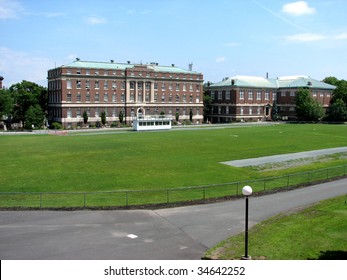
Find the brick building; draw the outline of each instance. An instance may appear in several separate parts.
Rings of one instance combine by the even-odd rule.
[[[311,78],[307,76],[287,76],[274,79],[248,76],[234,76],[236,77],[226,78],[220,82],[212,84],[208,83],[205,90],[211,97],[211,103],[212,107],[208,118],[213,122],[247,121],[262,121],[271,119],[271,112],[274,104],[276,103],[279,115],[284,119],[296,119],[295,104],[295,95],[298,89],[303,88],[309,89],[312,97],[318,101],[326,109],[328,108],[333,91],[336,87]]]
[[[158,114],[172,115],[174,119],[177,112],[179,116],[179,121],[189,121],[191,113],[193,123],[201,123],[203,119],[203,74],[194,71],[182,69],[174,65],[168,66],[162,66],[156,63],[144,64],[105,62],[98,62],[82,61],[78,59],[71,63],[48,71],[48,118],[50,122],[59,122],[66,128],[70,128],[83,125],[83,114],[85,110],[88,115],[88,123],[93,124],[101,120],[101,113],[105,111],[108,125],[119,120],[119,113],[123,112],[126,123],[130,125],[138,109],[143,108],[147,114]]]

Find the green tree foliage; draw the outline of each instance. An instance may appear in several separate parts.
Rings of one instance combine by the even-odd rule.
[[[13,122],[22,122],[24,125],[24,127],[27,127],[26,122],[27,111],[32,107],[31,111],[27,116],[31,116],[34,111],[40,115],[38,117],[40,120],[42,111],[44,114],[47,112],[48,94],[46,88],[32,82],[26,81],[25,80],[19,83],[12,85],[9,89],[13,98],[14,102],[13,113]],[[40,111],[35,105],[38,105],[41,109]]]
[[[321,104],[317,101],[312,98],[309,90],[307,89],[299,89],[297,92],[295,99],[296,107],[296,112],[298,120],[305,121],[319,121],[324,115],[324,110]]]
[[[347,104],[347,81],[343,80],[341,80],[336,84],[337,88],[334,90],[333,95],[331,102],[333,104],[336,100],[340,99],[343,100],[344,103]]]
[[[347,81],[345,80],[338,80],[337,78],[333,77],[328,77],[323,80],[325,82],[336,86],[336,89],[334,90],[328,111],[328,117],[327,115],[328,120],[333,121],[343,121],[347,120]]]
[[[85,125],[87,124],[88,120],[88,115],[86,111],[84,111],[83,114],[83,121]]]
[[[339,81],[336,77],[328,76],[330,77],[327,77],[322,81],[328,84],[330,84],[336,86],[337,86],[337,85]]]
[[[120,111],[119,114],[119,122],[122,123],[123,123],[124,118],[124,114],[123,111]]]
[[[274,121],[278,121],[280,118],[279,114],[279,110],[276,102],[274,102],[273,105],[271,112],[271,119]]]
[[[32,127],[37,128],[42,128],[44,123],[45,114],[39,104],[34,104],[28,108],[25,113],[25,126],[23,126],[27,129],[31,129]]]
[[[106,112],[104,111],[102,111],[101,116],[101,122],[104,127],[106,123]]]
[[[204,120],[206,121],[208,117],[208,116],[211,112],[212,104],[211,106],[212,102],[211,97],[210,98],[209,92],[204,92],[203,99],[204,108],[203,110]]]
[[[341,99],[337,99],[336,101],[329,106],[328,113],[328,119],[332,121],[343,121],[347,120],[347,108],[345,102]]]
[[[6,118],[10,118],[13,110],[13,105],[14,103],[13,98],[10,91],[8,89],[4,89],[0,91],[0,121],[2,120],[5,115]]]

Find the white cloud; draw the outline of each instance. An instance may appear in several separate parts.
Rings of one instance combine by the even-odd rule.
[[[106,19],[102,18],[94,17],[88,17],[87,19],[87,23],[93,25],[105,24],[107,22]]]
[[[10,0],[0,0],[0,19],[18,19],[19,17],[19,15],[24,9],[20,3],[16,1]]]
[[[46,78],[48,69],[54,68],[54,63],[48,59],[44,57],[39,57],[29,53],[17,51],[4,47],[0,47],[0,72],[4,78],[4,84],[8,87],[13,84],[21,82],[22,80],[26,80],[37,83],[44,86],[47,86]]]
[[[217,57],[216,60],[217,63],[221,63],[225,61],[227,59],[223,56],[219,57]]]
[[[328,39],[328,37],[323,35],[311,33],[299,33],[301,34],[297,34],[286,36],[285,35],[285,39],[288,41],[293,41],[306,42],[319,41]]]
[[[316,12],[315,8],[309,7],[308,3],[304,1],[300,1],[296,2],[288,3],[284,5],[283,4],[282,11],[283,12],[290,15],[299,16],[309,14],[313,14]]]
[[[286,41],[306,42],[310,42],[328,40],[332,41],[341,40],[346,40],[347,38],[347,32],[333,35],[330,34],[328,35],[317,34],[311,33],[303,33],[286,36],[284,37]]]
[[[333,38],[337,40],[342,40],[347,39],[347,33],[341,33],[336,35],[333,37]]]

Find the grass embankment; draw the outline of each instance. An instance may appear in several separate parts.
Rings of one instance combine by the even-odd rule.
[[[347,237],[346,233],[347,223],[347,196],[343,196],[321,202],[311,207],[295,213],[283,213],[256,225],[249,230],[249,255],[254,259],[285,260],[328,259],[347,259]],[[244,234],[242,233],[226,240],[220,243],[206,253],[206,258],[221,259],[240,259],[244,252]]]
[[[284,125],[267,126],[227,127],[212,129],[186,130],[176,130],[155,132],[73,135],[62,136],[42,135],[21,135],[15,136],[5,135],[0,137],[0,171],[0,192],[90,192],[128,190],[163,190],[170,188],[216,184],[277,176],[343,164],[347,163],[347,158],[332,158],[327,161],[315,162],[290,168],[263,171],[252,168],[238,168],[220,164],[225,161],[336,147],[347,146],[347,125]],[[151,203],[156,195],[161,197],[159,201],[163,203],[169,201],[188,200],[195,195],[182,192],[178,193],[147,193],[132,203]],[[107,194],[100,195],[100,199],[87,200],[90,199],[77,194],[76,198],[69,194],[69,200],[78,200],[78,206],[83,206],[84,202],[91,206],[98,206],[100,201],[106,201]],[[124,206],[133,194],[127,192],[121,197],[111,199],[123,201],[119,204]],[[62,197],[59,201],[67,201],[67,197]],[[49,195],[39,198],[45,200]],[[197,190],[200,197],[201,190]],[[214,192],[219,191],[215,187]],[[34,200],[38,201],[37,195]]]

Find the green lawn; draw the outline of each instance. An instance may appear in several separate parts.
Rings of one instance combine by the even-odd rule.
[[[336,147],[347,146],[347,125],[283,125],[244,127],[224,127],[216,129],[184,130],[175,130],[159,132],[134,132],[107,134],[73,135],[63,136],[41,135],[20,135],[16,136],[0,135],[0,192],[54,192],[79,191],[83,192],[98,191],[160,189],[204,185],[246,180],[280,175],[347,163],[347,159],[333,159],[327,162],[312,164],[288,169],[262,172],[249,168],[237,168],[224,165],[218,162],[247,158]]]
[[[346,233],[347,225],[347,211],[346,196],[342,196],[336,198],[324,201],[311,207],[296,213],[286,213],[280,214],[251,228],[249,232],[249,254],[254,259],[287,260],[326,259],[342,259],[346,260],[347,254],[347,237]],[[240,259],[244,252],[244,232],[220,243],[206,253],[206,258],[231,259]]]

